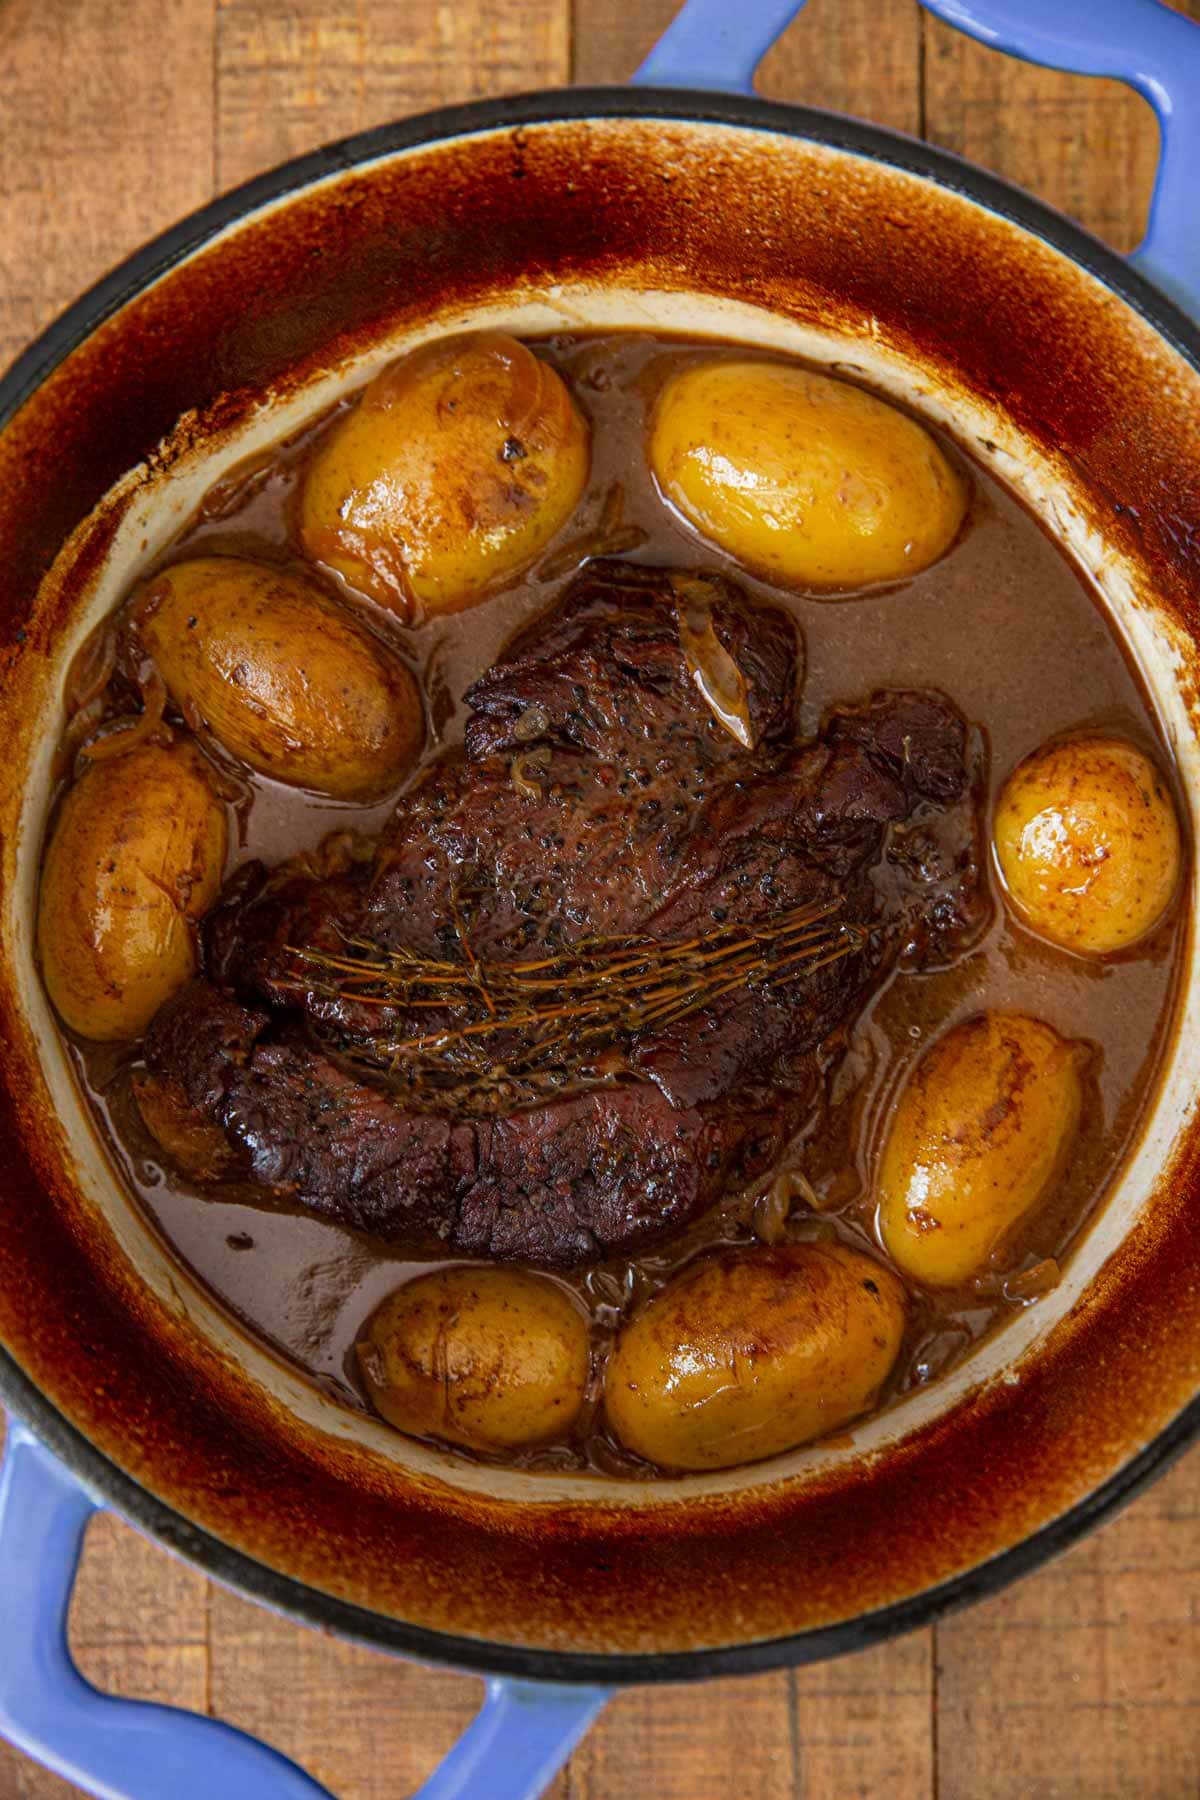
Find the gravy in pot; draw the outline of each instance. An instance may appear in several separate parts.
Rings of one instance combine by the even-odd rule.
[[[421,766],[463,738],[466,693],[522,627],[553,604],[584,556],[612,554],[658,567],[715,569],[795,620],[805,647],[796,730],[811,737],[831,707],[862,701],[879,688],[937,689],[949,696],[973,728],[985,772],[985,834],[1002,784],[1016,765],[1058,734],[1094,732],[1130,741],[1175,779],[1149,703],[1097,599],[1071,563],[1004,488],[943,444],[971,491],[966,523],[948,553],[901,584],[832,597],[774,587],[695,534],[659,495],[646,463],[648,414],[664,380],[692,363],[745,353],[627,334],[556,338],[533,347],[563,377],[592,423],[592,472],[576,511],[532,569],[472,608],[406,624],[345,590],[418,679],[429,727]],[[730,1194],[667,1241],[578,1270],[546,1275],[587,1310],[593,1364],[584,1408],[566,1438],[508,1458],[530,1468],[592,1468],[632,1475],[658,1472],[616,1441],[601,1406],[604,1365],[619,1326],[703,1249],[761,1241],[841,1243],[882,1259],[872,1179],[890,1112],[919,1055],[953,1025],[991,1007],[1026,1012],[1092,1047],[1076,1149],[1006,1246],[1002,1262],[956,1290],[909,1283],[905,1337],[882,1398],[930,1382],[1046,1289],[1111,1185],[1136,1135],[1169,1030],[1181,906],[1132,950],[1100,961],[1062,953],[1017,921],[990,866],[991,917],[983,934],[947,965],[890,974],[846,1030],[818,1054],[822,1097],[782,1162],[800,1177],[782,1199],[770,1175]],[[139,1047],[71,1040],[77,1066],[124,1176],[167,1243],[243,1322],[350,1407],[367,1404],[354,1349],[369,1316],[403,1281],[457,1257],[424,1260],[272,1200],[245,1184],[197,1185],[166,1166],[131,1097]],[[299,566],[298,485],[318,443],[346,412],[344,408],[213,491],[164,560],[219,553]],[[396,793],[362,806],[331,801],[239,769],[227,875],[254,858],[272,866],[340,831],[378,834],[396,806]]]

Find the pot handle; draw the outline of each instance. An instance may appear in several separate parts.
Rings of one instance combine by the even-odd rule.
[[[1200,205],[1196,198],[1196,179],[1200,164],[1200,32],[1193,21],[1155,0],[991,0],[921,0],[928,10],[979,41],[1028,61],[1079,74],[1110,77],[1124,81],[1151,104],[1160,126],[1160,156],[1146,236],[1131,258],[1134,265],[1192,317],[1200,317]]]
[[[244,1800],[332,1800],[329,1792],[279,1753],[217,1720],[159,1704],[118,1699],[98,1691],[78,1673],[67,1643],[68,1609],[86,1525],[99,1506],[19,1422],[10,1420],[0,1481],[0,1581],[4,1626],[0,1671],[0,1733],[27,1754],[101,1800]]]
[[[221,1721],[177,1708],[105,1695],[82,1678],[66,1641],[68,1610],[87,1522],[100,1506],[20,1422],[10,1419],[0,1480],[0,1590],[4,1634],[0,1648],[0,1736],[99,1800],[261,1800],[333,1800],[328,1791],[283,1755]],[[609,1697],[603,1689],[496,1680],[489,1683],[484,1704],[472,1724],[413,1800],[537,1800]]]
[[[674,87],[751,94],[756,68],[768,50],[802,8],[805,0],[696,0],[687,0],[631,80],[634,85]]]
[[[1200,207],[1195,199],[1196,173],[1200,166],[1200,33],[1193,22],[1155,0],[921,0],[927,10],[985,44],[1028,61],[1076,73],[1121,79],[1151,103],[1160,124],[1161,152],[1146,238],[1130,259],[1136,267],[1193,317],[1200,318]],[[801,0],[688,0],[633,78],[635,83],[750,93],[759,60],[805,3]]]
[[[411,1800],[538,1800],[575,1748],[609,1698],[609,1689],[496,1679],[488,1682],[483,1707],[434,1773],[414,1794]]]

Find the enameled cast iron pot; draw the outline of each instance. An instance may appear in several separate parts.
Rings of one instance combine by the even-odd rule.
[[[70,1665],[63,1627],[78,1546],[89,1512],[108,1504],[214,1576],[295,1616],[369,1644],[495,1676],[483,1711],[424,1795],[533,1796],[576,1741],[612,1684],[765,1669],[861,1647],[998,1586],[1063,1547],[1158,1471],[1200,1429],[1200,965],[1189,929],[1178,1018],[1157,1100],[1122,1182],[1058,1288],[952,1376],[832,1446],[721,1474],[622,1487],[469,1468],[337,1408],[244,1336],[165,1254],[114,1181],[72,1082],[32,961],[35,885],[63,669],[87,628],[172,534],[211,480],[420,337],[488,322],[524,332],[627,325],[723,335],[823,360],[843,359],[945,426],[1014,489],[1094,575],[1153,695],[1200,813],[1200,333],[1200,230],[1189,190],[1200,162],[1200,33],[1153,0],[929,0],[932,10],[990,43],[1065,69],[1124,77],[1156,105],[1165,145],[1149,238],[1131,265],[1040,204],[948,156],[879,129],[749,98],[752,70],[799,0],[691,0],[630,89],[554,93],[452,110],[363,135],[260,178],[169,232],[94,289],[22,358],[0,386],[0,833],[1,837],[0,1390],[13,1418],[0,1496],[0,1730],[92,1792],[148,1800],[267,1800],[322,1792],[288,1762],[213,1720],[98,1696]]]

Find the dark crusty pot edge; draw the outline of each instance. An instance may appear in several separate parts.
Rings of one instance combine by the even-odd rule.
[[[89,1486],[144,1529],[225,1581],[284,1611],[363,1642],[464,1668],[582,1681],[677,1680],[802,1662],[865,1646],[998,1588],[1066,1547],[1162,1471],[1200,1430],[1200,1400],[1193,1400],[1149,1445],[1069,1510],[971,1571],[914,1597],[829,1626],[741,1645],[664,1654],[587,1654],[555,1649],[529,1649],[415,1627],[337,1599],[229,1547],[144,1490],[88,1441],[30,1382],[10,1353],[0,1348],[0,1395]],[[1065,253],[1124,299],[1193,364],[1200,364],[1200,337],[1193,326],[1117,255],[1036,201],[946,154],[881,130],[811,111],[750,101],[621,89],[529,97],[448,110],[365,134],[299,159],[213,203],[132,257],[53,324],[0,382],[0,430],[70,352],[132,297],[226,227],[262,205],[383,155],[452,137],[549,121],[609,117],[698,120],[754,126],[814,139],[923,176],[963,193]]]

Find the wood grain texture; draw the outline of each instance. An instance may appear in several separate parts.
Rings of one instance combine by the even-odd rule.
[[[1157,129],[1148,105],[1120,83],[1086,79],[1034,67],[985,48],[935,20],[928,19],[925,34],[924,131],[929,141],[950,149],[1031,190],[1122,250],[1132,248],[1143,234],[1157,156]],[[1187,0],[1176,9],[1200,19],[1200,0]]]
[[[72,1649],[82,1672],[98,1687],[133,1697],[205,1710],[209,1699],[208,1602],[209,1582],[199,1573],[162,1550],[110,1515],[99,1515],[89,1526],[81,1572],[72,1600],[70,1630]],[[27,1761],[0,1740],[0,1800],[63,1800],[77,1791],[67,1783]]]
[[[569,66],[569,16],[566,0],[455,0],[450,4],[419,5],[412,0],[359,0],[353,5],[330,5],[324,0],[217,0],[217,184],[225,189],[270,165],[329,140],[429,108],[497,94],[565,83]]]
[[[790,1800],[796,1792],[796,1762],[786,1673],[745,1680],[629,1692],[618,1697],[571,1760],[563,1786],[564,1800],[626,1800],[633,1795],[654,1795],[657,1799],[726,1800],[735,1795],[753,1796],[755,1800]]]
[[[3,0],[0,4],[0,368],[80,292],[146,239],[211,197],[213,175],[213,86],[211,74],[215,0],[54,0]]]
[[[921,18],[914,0],[811,0],[761,65],[758,86],[767,97],[853,113],[914,134],[920,129],[920,74]],[[581,84],[620,82],[633,72],[677,12],[676,0],[645,0],[634,6],[619,0],[574,0],[572,79]]]
[[[215,1714],[259,1736],[302,1763],[341,1800],[391,1800],[409,1793],[425,1779],[467,1724],[482,1699],[482,1683],[463,1676],[434,1671],[351,1646],[293,1624],[215,1586],[210,1591],[211,1704]]]
[[[618,1699],[553,1788],[555,1800],[618,1800],[645,1791],[662,1800],[997,1800],[1015,1793],[1073,1800],[1184,1795],[1200,1791],[1200,1456],[1194,1455],[1124,1516],[1041,1575],[932,1631],[822,1667],[709,1686],[634,1692]],[[432,105],[543,84],[623,80],[676,9],[666,0],[173,0],[168,8],[133,0],[0,0],[0,361],[115,259],[211,193],[324,140]],[[83,1669],[103,1687],[210,1710],[267,1738],[310,1768],[344,1800],[396,1800],[422,1781],[479,1703],[479,1683],[363,1652],[284,1621],[212,1586],[116,1521],[101,1519],[90,1532],[70,1630]],[[766,94],[855,113],[931,138],[1031,186],[1124,248],[1136,239],[1149,190],[1156,138],[1148,109],[1121,89],[1015,65],[924,22],[913,0],[813,0],[761,71]],[[62,1800],[69,1787],[0,1746],[0,1800]]]
[[[1039,1800],[1169,1800],[1200,1792],[1200,1457],[1194,1452],[1134,1506],[1038,1576],[938,1627],[938,1790],[941,1800],[970,1800],[1002,1793],[1039,1796]]]

